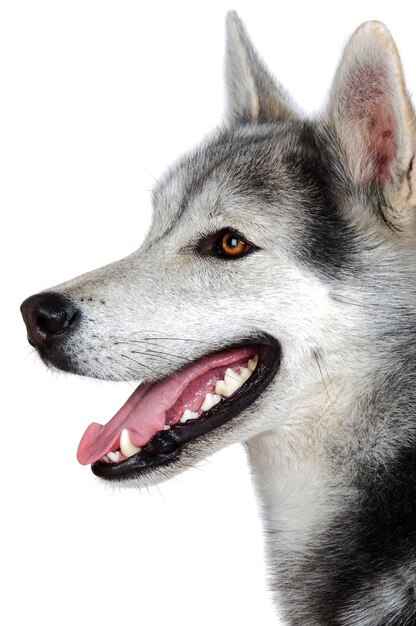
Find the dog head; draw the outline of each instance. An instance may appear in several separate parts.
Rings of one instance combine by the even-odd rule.
[[[396,47],[388,31],[380,23],[363,24],[348,43],[334,81],[326,111],[318,120],[306,120],[296,110],[260,60],[235,12],[227,18],[227,62],[228,110],[226,124],[164,174],[153,193],[154,214],[152,226],[141,248],[129,257],[26,299],[22,306],[29,339],[47,364],[67,371],[103,379],[143,381],[125,405],[106,426],[91,424],[81,441],[78,458],[102,478],[157,481],[193,464],[225,445],[249,439],[271,429],[285,436],[305,427],[329,402],[324,392],[328,378],[347,385],[350,372],[367,374],[376,351],[368,352],[396,322],[389,306],[380,306],[377,326],[368,299],[379,308],[381,291],[405,303],[411,245],[415,235],[415,117],[406,91]],[[392,286],[392,270],[399,278]]]

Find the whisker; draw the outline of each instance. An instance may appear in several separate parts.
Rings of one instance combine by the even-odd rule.
[[[203,340],[186,337],[159,336],[150,336],[148,337],[144,337],[144,341],[155,339],[156,340],[160,340],[183,341],[187,341],[191,342],[208,344],[211,343]],[[151,334],[158,333],[158,331],[154,330],[142,329],[137,331],[133,331],[130,335],[144,334],[146,333]]]
[[[166,356],[167,357],[171,357],[191,363],[194,360],[182,356],[162,351],[159,351],[150,349],[145,352],[141,351],[131,350],[132,355],[133,354],[139,354],[147,356],[158,355]],[[127,344],[130,342],[118,342]],[[133,342],[131,343],[135,343],[137,342]]]
[[[329,391],[324,379],[322,369],[320,364],[319,361],[318,353],[314,351],[313,354],[319,370],[322,382],[329,400],[335,413],[337,413],[337,411],[334,403],[329,393]],[[331,382],[331,386],[332,386],[332,382],[330,381]],[[328,378],[329,380],[329,375]]]
[[[186,362],[190,363],[194,362],[192,361],[194,360],[183,357],[169,353],[161,352],[163,351],[158,351],[150,350],[146,352],[135,350],[131,350],[130,354],[139,354],[145,356],[149,356],[152,358],[158,358],[160,357],[155,355],[160,355],[164,357],[174,357],[168,359],[172,362],[174,358],[175,359],[185,360]]]
[[[182,356],[162,351],[150,350],[146,351],[132,350],[131,349],[130,354],[137,354],[153,358],[157,358],[159,356],[168,358],[172,363],[174,359],[178,359],[186,362],[187,363],[195,363],[195,367],[198,367],[194,359],[190,359]],[[228,374],[229,377],[239,382],[240,382],[240,378],[237,376],[233,376],[230,374]],[[131,343],[127,341],[125,342],[117,342],[119,343],[127,344]],[[204,368],[201,368],[201,373],[205,373]],[[139,365],[142,364],[138,361],[134,361]],[[149,365],[147,369],[152,369]],[[158,371],[159,375],[162,374]],[[120,355],[126,357],[126,355]]]
[[[149,332],[147,331],[136,331],[127,335],[112,335],[111,338],[113,342],[113,345],[137,343],[140,343],[148,345],[152,345],[163,348],[162,346],[152,340],[160,341],[179,341],[193,343],[197,343],[207,345],[212,345],[212,342],[205,341],[188,338],[162,337],[144,337],[141,339],[132,339],[132,335],[133,336],[143,332]]]
[[[338,294],[333,294],[332,297],[334,300],[340,302],[344,304],[350,304],[361,308],[368,309],[379,309],[379,306],[377,304],[367,303],[369,302],[364,303],[354,299],[349,296],[342,296]]]
[[[184,341],[189,342],[200,343],[208,345],[210,345],[210,342],[188,338],[183,338],[167,337],[163,337],[157,336],[159,337],[155,337],[145,338],[145,340],[151,339],[152,340],[159,340],[180,341]]]
[[[120,355],[120,356],[129,360],[144,368],[149,370],[153,373],[157,373],[159,376],[164,377],[164,375],[159,371],[154,368],[139,361],[127,355],[123,354]]]

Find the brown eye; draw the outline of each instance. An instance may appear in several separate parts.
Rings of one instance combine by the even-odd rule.
[[[252,251],[252,246],[244,240],[241,236],[236,233],[232,231],[227,231],[220,237],[219,244],[219,250],[220,254],[225,256],[229,258],[236,258],[244,255]]]
[[[201,237],[194,249],[199,255],[219,258],[223,260],[232,260],[241,258],[259,249],[255,244],[248,242],[242,234],[231,228],[225,228],[221,230]]]

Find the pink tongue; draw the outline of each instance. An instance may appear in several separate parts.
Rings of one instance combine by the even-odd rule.
[[[124,428],[128,429],[132,443],[138,447],[144,446],[157,432],[163,430],[166,412],[179,398],[191,381],[212,369],[220,367],[225,369],[233,363],[242,360],[249,360],[256,352],[255,347],[244,347],[208,356],[193,363],[164,381],[153,385],[148,383],[139,385],[124,405],[108,423],[104,426],[94,422],[88,427],[81,440],[78,448],[77,457],[79,462],[85,465],[97,461],[107,453],[119,449],[120,433]]]

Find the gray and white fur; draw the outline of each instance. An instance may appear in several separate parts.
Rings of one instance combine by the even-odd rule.
[[[349,40],[335,77],[326,109],[317,119],[304,119],[258,57],[236,13],[228,13],[226,70],[228,107],[225,124],[166,172],[153,194],[154,220],[141,249],[125,259],[57,286],[51,291],[69,298],[80,310],[80,320],[69,337],[43,355],[46,362],[66,370],[103,379],[156,381],[171,374],[187,361],[262,332],[280,341],[282,357],[279,372],[257,401],[224,426],[186,444],[177,462],[148,474],[146,481],[153,484],[180,472],[223,447],[239,441],[246,446],[263,515],[270,587],[286,623],[292,626],[402,626],[416,624],[416,255],[416,123],[395,44],[388,30],[379,22],[364,23]],[[205,236],[231,226],[259,248],[252,254],[232,262],[197,254],[196,243]]]

